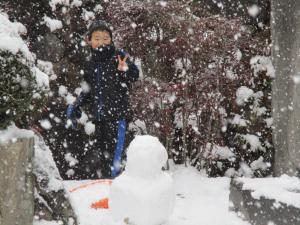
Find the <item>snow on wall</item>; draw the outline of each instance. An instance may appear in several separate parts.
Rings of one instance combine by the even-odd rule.
[[[34,136],[34,134],[32,131],[24,129],[20,129],[13,124],[12,125],[8,127],[8,128],[4,130],[0,130],[0,144],[4,144],[10,142],[8,141],[16,142],[18,139],[23,138],[29,138]]]
[[[285,175],[280,176],[282,177],[270,178],[257,178],[253,179],[245,178],[237,178],[238,181],[243,183],[243,190],[252,190],[252,196],[257,199],[264,197],[268,199],[274,199],[281,202],[300,208],[300,182],[299,178]]]

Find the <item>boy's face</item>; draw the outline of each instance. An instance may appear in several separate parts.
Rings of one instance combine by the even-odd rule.
[[[93,49],[97,48],[102,45],[107,45],[111,44],[111,38],[108,32],[106,31],[94,31],[92,34],[91,38],[91,42],[90,42]]]

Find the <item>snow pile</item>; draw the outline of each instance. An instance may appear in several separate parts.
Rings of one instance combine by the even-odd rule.
[[[59,20],[49,18],[51,17],[44,16],[44,23],[45,23],[48,28],[49,26],[50,31],[52,32],[58,29],[62,29],[63,26],[61,21]]]
[[[237,75],[231,70],[227,70],[226,73],[226,77],[231,80],[235,80],[237,77]]]
[[[43,72],[38,68],[37,67],[33,67],[32,70],[35,76],[35,77],[38,87],[42,89],[43,90],[49,90],[50,86],[49,85],[49,79],[48,75]]]
[[[215,145],[212,150],[212,154],[215,155],[216,155],[221,159],[227,159],[234,158],[235,156],[235,154],[226,146],[222,146],[224,147],[216,145]]]
[[[236,94],[236,102],[239,106],[243,106],[251,97],[253,97],[254,92],[252,91],[254,90],[247,88],[249,87],[243,86],[241,86],[241,87],[237,89]]]
[[[166,223],[161,223],[160,225],[244,225],[251,225],[239,219],[235,213],[228,210],[230,205],[229,198],[230,178],[208,178],[203,172],[199,172],[195,167],[179,165],[175,165],[170,162],[170,167],[174,181],[176,197],[176,203],[172,214]],[[103,198],[110,198],[110,187],[107,181],[103,180],[94,181],[80,180],[82,181],[66,180],[64,184],[65,189],[68,193],[69,198],[80,225],[133,225],[133,223],[126,223],[123,221],[114,221],[111,217],[110,209],[94,209],[89,206]],[[46,225],[42,221],[33,225]],[[134,182],[130,184],[134,188],[137,182]],[[58,223],[48,224],[51,225],[61,225]],[[136,224],[134,225],[144,225],[145,223]],[[132,204],[130,200],[127,204]],[[141,212],[138,209],[137,213]],[[154,213],[152,216],[156,216]]]
[[[214,144],[211,148],[211,143],[207,143],[206,147],[206,151],[204,155],[206,157],[208,157],[208,154],[211,154],[213,158],[227,159],[231,159],[235,158],[235,155],[229,147],[225,146],[221,146]],[[210,151],[211,149],[211,153]]]
[[[250,151],[256,152],[254,151],[260,150],[265,152],[265,148],[262,145],[260,141],[258,136],[251,134],[248,134],[244,135],[240,135],[250,146]]]
[[[34,134],[32,131],[24,129],[20,129],[13,124],[12,125],[8,127],[8,128],[4,130],[0,130],[0,144],[4,144],[10,142],[8,141],[16,142],[18,139],[23,138],[29,138],[34,136]]]
[[[241,162],[240,165],[240,167],[238,171],[238,176],[242,176],[250,178],[254,176],[254,172],[253,171],[245,162]]]
[[[272,78],[276,77],[275,76],[275,70],[274,68],[270,57],[262,56],[256,56],[252,58],[251,59],[250,61],[251,67],[254,71],[254,75],[257,76],[260,71],[266,71],[266,75]]]
[[[243,119],[241,115],[235,114],[234,118],[231,120],[230,119],[231,124],[238,125],[236,126],[246,127],[247,125],[248,120],[247,122],[247,120]]]
[[[59,172],[53,159],[52,153],[51,152],[48,146],[46,146],[42,138],[42,137],[35,136],[35,143],[34,150],[35,148],[34,157],[33,165],[34,163],[33,172],[35,173],[39,183],[42,183],[46,185],[42,188],[44,188],[48,191],[54,191],[56,192],[63,189],[63,186],[62,179],[59,174]]]
[[[265,122],[268,128],[270,128],[273,124],[273,118],[271,117],[269,118],[264,119]]]
[[[98,4],[94,7],[93,11],[96,12],[103,12],[104,9],[103,8],[100,4]]]
[[[268,167],[268,166],[264,161],[264,157],[260,156],[257,160],[253,161],[250,165],[253,170],[262,169],[262,170],[266,170]]]
[[[16,22],[11,22],[6,14],[0,12],[0,51],[8,51],[14,54],[21,52],[31,65],[31,69],[35,76],[38,86],[43,90],[49,90],[49,76],[37,68],[34,64],[35,56],[29,51],[28,47],[20,35],[28,33],[25,26],[20,23]]]
[[[53,68],[53,64],[50,62],[49,61],[37,60],[37,67],[43,72],[49,75],[50,80],[55,80],[57,79],[57,75],[54,72]]]
[[[282,177],[270,178],[257,178],[253,179],[245,178],[238,178],[237,181],[243,183],[243,190],[249,190],[254,191],[250,194],[256,199],[260,199],[262,197],[269,199],[275,199],[275,200],[295,207],[300,208],[300,179],[296,177],[292,177],[285,175],[280,176]]]
[[[83,5],[81,4],[83,4],[81,0],[73,0],[71,4],[71,8],[72,6],[79,7]]]
[[[20,36],[22,34],[26,34],[27,32],[25,26],[20,23],[16,22],[12,23],[14,22],[9,21],[8,16],[5,14],[0,12],[0,50],[5,51],[9,51],[14,54],[15,54],[20,51],[29,61],[33,61],[33,57],[34,58],[32,54],[29,50],[27,45],[26,44]]]
[[[114,180],[111,187],[110,200],[111,216],[117,221],[121,221],[128,220],[130,223],[148,225],[158,225],[166,221],[173,212],[175,201],[174,186],[173,181],[170,175],[162,171],[162,168],[165,164],[167,160],[167,153],[164,147],[156,137],[147,135],[143,136],[137,136],[131,143],[127,155],[127,163],[124,174],[122,174]]]

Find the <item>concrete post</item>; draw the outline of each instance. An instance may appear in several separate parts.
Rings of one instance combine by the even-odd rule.
[[[32,177],[32,162],[34,151],[34,138],[22,139],[18,139],[15,143],[11,142],[6,144],[0,143],[0,225],[32,225],[33,221],[34,209],[33,182]]]
[[[273,83],[272,97],[274,126],[273,137],[275,149],[274,174],[279,177],[282,174],[296,175],[300,167],[300,0],[272,0],[271,7],[271,20],[272,40],[273,44],[272,49],[272,59],[275,70],[275,79]]]

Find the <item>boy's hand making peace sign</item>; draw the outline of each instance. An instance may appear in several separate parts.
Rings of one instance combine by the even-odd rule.
[[[123,60],[121,55],[118,55],[118,70],[121,71],[125,72],[129,69],[127,64],[126,61],[128,59],[129,55],[127,53],[124,58],[123,56]]]

